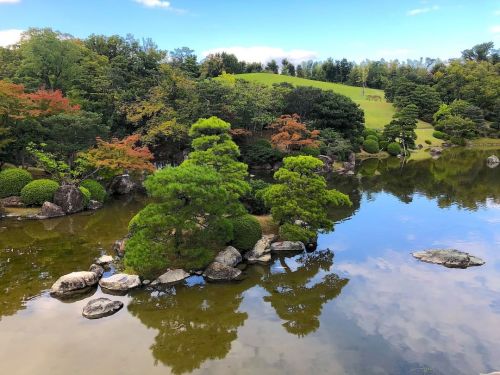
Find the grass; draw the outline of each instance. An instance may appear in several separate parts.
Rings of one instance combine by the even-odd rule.
[[[390,122],[395,111],[391,103],[385,101],[383,90],[365,88],[365,95],[377,95],[381,97],[383,101],[368,101],[363,95],[362,88],[358,87],[335,83],[317,81],[301,78],[268,73],[248,73],[236,75],[236,77],[249,81],[268,85],[285,82],[298,86],[309,86],[319,88],[325,90],[331,90],[335,92],[349,97],[363,109],[365,113],[365,123],[368,128],[381,128]]]
[[[431,156],[429,152],[429,148],[434,147],[439,147],[443,144],[443,140],[438,139],[433,137],[432,134],[434,130],[428,123],[429,127],[418,127],[415,132],[417,133],[416,145],[423,144],[423,148],[412,151],[410,159],[413,160],[421,160],[430,158]],[[425,143],[425,140],[431,140],[431,145]]]

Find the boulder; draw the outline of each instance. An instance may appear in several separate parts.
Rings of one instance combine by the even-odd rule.
[[[488,157],[486,161],[488,167],[493,168],[497,167],[500,163],[500,159],[495,155],[492,155]]]
[[[40,217],[49,218],[64,216],[65,214],[62,208],[59,206],[53,203],[47,201],[45,202],[44,202],[41,208],[41,210],[38,216]]]
[[[163,274],[151,283],[151,285],[166,284],[174,284],[179,282],[190,276],[190,274],[186,272],[182,269],[172,269]]]
[[[275,237],[274,235],[263,235],[261,239],[255,244],[252,250],[245,253],[246,260],[250,263],[268,263],[271,259],[270,253],[271,251],[271,242],[274,241]]]
[[[348,162],[353,163],[351,164],[355,164],[356,158],[356,154],[353,152],[351,152],[348,157]]]
[[[101,278],[104,273],[104,268],[101,266],[97,264],[92,264],[89,269],[90,272],[94,272],[98,277],[99,278]]]
[[[343,163],[343,168],[344,172],[351,171],[353,171],[355,168],[355,162],[350,162],[348,161]]]
[[[102,255],[96,260],[96,264],[101,265],[106,265],[113,262],[113,257],[109,255]]]
[[[428,249],[430,250],[418,251],[411,254],[417,259],[424,262],[442,265],[449,268],[460,268],[464,269],[468,267],[475,266],[480,266],[486,263],[483,260],[477,257],[473,256],[468,253],[453,249]]]
[[[113,301],[107,298],[98,298],[89,301],[83,309],[82,314],[85,318],[90,319],[97,319],[108,316],[112,315],[118,311],[123,307],[123,303],[120,301]]]
[[[429,151],[433,156],[436,155],[441,155],[442,151],[442,148],[438,147],[432,147],[432,149],[431,147]]]
[[[298,241],[278,241],[280,242],[275,242],[271,244],[271,252],[303,251],[305,250],[305,246],[302,242]]]
[[[252,255],[248,256],[247,261],[247,262],[251,264],[258,263],[265,264],[270,262],[272,258],[270,252],[259,257],[254,256]]]
[[[113,245],[112,250],[116,252],[116,253],[119,257],[123,257],[125,254],[125,245],[127,240],[125,237],[124,239],[115,241],[115,242]]]
[[[84,210],[84,198],[78,187],[74,185],[68,184],[62,186],[55,192],[54,197],[54,203],[62,208],[63,212],[67,214],[77,213]]]
[[[101,202],[94,200],[90,200],[87,208],[90,210],[95,210],[99,209],[103,207],[103,204]]]
[[[124,195],[129,194],[137,188],[137,183],[133,182],[129,174],[123,174],[114,178],[109,188],[111,194],[120,195]]]
[[[140,285],[141,283],[139,276],[120,273],[121,274],[116,274],[106,278],[102,278],[99,282],[100,287],[112,291],[116,291],[121,292],[129,290],[134,288]]]
[[[218,262],[212,262],[207,268],[204,272],[204,276],[210,281],[220,281],[235,280],[241,275],[242,271],[236,268],[228,266]]]
[[[3,206],[6,207],[24,207],[24,203],[22,201],[21,197],[17,196],[9,196],[11,197],[7,197],[0,200]]]
[[[219,252],[214,260],[214,261],[218,262],[227,266],[234,267],[239,263],[242,261],[242,257],[239,251],[235,248],[231,246],[228,246],[223,250]]]
[[[86,291],[91,287],[97,284],[99,280],[98,276],[95,272],[85,271],[81,271],[77,272],[74,272],[60,277],[52,286],[50,292],[51,295],[58,297],[70,296],[76,293],[82,293]]]
[[[331,172],[332,170],[333,163],[333,159],[330,157],[326,155],[320,155],[316,158],[320,159],[323,162],[323,166],[322,171],[326,173]]]

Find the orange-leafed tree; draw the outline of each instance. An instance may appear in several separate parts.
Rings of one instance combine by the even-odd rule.
[[[98,173],[106,178],[110,178],[116,175],[126,173],[139,174],[143,172],[152,172],[156,169],[152,163],[153,155],[147,147],[138,145],[140,139],[139,135],[135,134],[127,137],[121,140],[114,138],[109,142],[97,138],[97,143],[96,147],[79,155],[80,167],[87,170],[87,176]]]
[[[72,105],[68,98],[64,97],[62,92],[58,90],[53,91],[51,90],[40,89],[34,93],[24,94],[29,104],[28,114],[34,117],[45,116],[78,111],[81,108],[77,105]]]
[[[6,146],[14,140],[11,133],[11,128],[20,120],[24,117],[24,109],[26,105],[26,101],[24,95],[24,87],[21,85],[14,84],[0,79],[0,151]]]
[[[317,130],[308,130],[305,124],[301,122],[300,116],[296,114],[291,115],[283,115],[276,119],[269,127],[274,133],[271,138],[271,142],[275,148],[287,152],[299,150],[305,147],[312,147],[316,148],[319,147],[320,143],[318,139],[320,132]]]

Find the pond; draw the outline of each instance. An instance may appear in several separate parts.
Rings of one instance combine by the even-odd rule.
[[[85,270],[98,255],[111,252],[112,243],[126,234],[128,221],[145,203],[140,197],[112,201],[101,211],[42,221],[0,220],[0,368],[4,374],[78,374],[82,373],[145,374],[282,374],[477,374],[500,370],[500,168],[489,169],[484,161],[491,152],[452,149],[439,159],[410,163],[401,168],[398,159],[368,160],[359,165],[355,176],[334,176],[330,181],[331,185],[349,194],[353,202],[352,208],[332,211],[337,223],[333,232],[321,235],[317,251],[285,258],[275,258],[270,266],[248,266],[244,281],[228,284],[204,284],[202,277],[191,277],[182,285],[161,290],[139,289],[115,298],[125,303],[125,308],[111,317],[89,321],[80,314],[89,297],[66,303],[50,297],[47,291],[58,276],[77,270]],[[429,248],[455,248],[473,253],[486,261],[484,266],[466,269],[451,269],[419,262],[410,255],[411,251]],[[105,295],[98,289],[93,297]]]

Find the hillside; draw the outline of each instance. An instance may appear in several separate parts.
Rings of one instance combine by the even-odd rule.
[[[302,78],[267,73],[249,73],[235,75],[239,78],[254,82],[270,85],[276,83],[287,82],[296,86],[310,86],[319,88],[325,90],[330,90],[347,96],[360,105],[360,107],[364,110],[366,126],[370,128],[381,128],[391,121],[394,111],[392,104],[385,101],[383,90],[373,89],[368,88],[364,90],[366,95],[376,95],[382,98],[382,101],[370,101],[363,97],[361,87],[350,86],[336,83],[325,82],[310,80]]]

